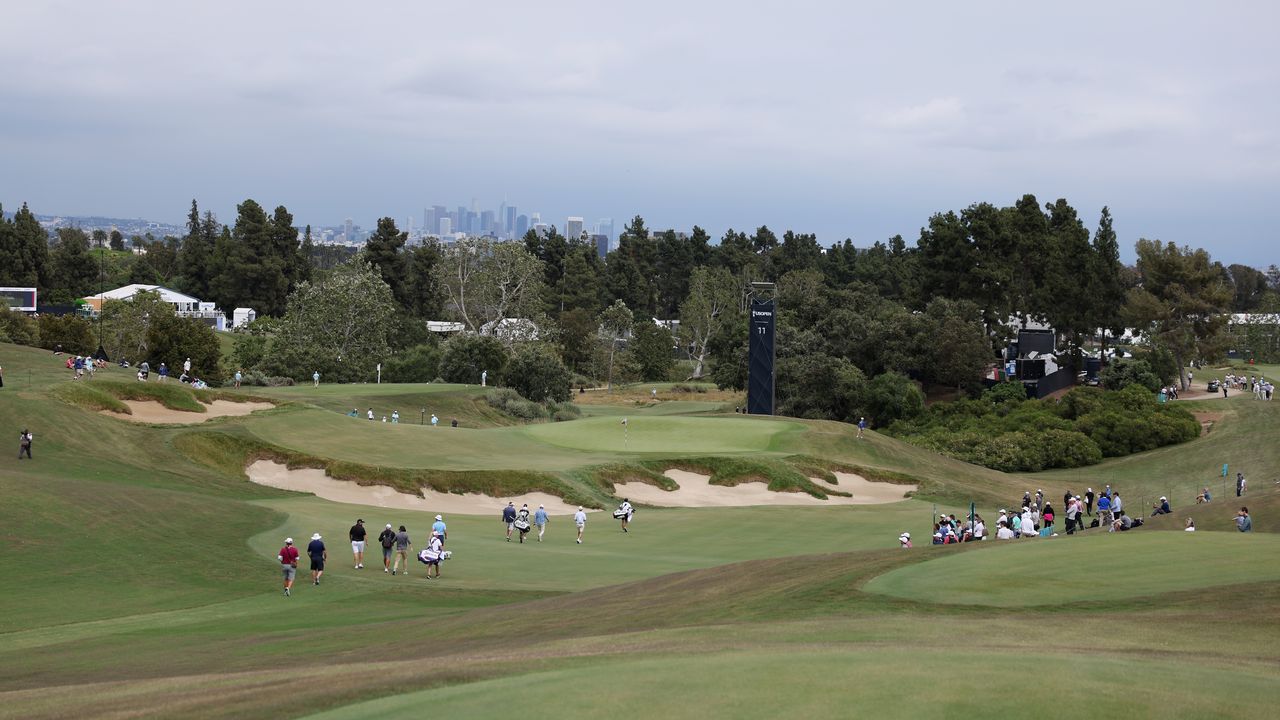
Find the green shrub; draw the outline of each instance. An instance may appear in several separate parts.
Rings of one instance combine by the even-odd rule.
[[[1145,360],[1137,359],[1116,359],[1101,371],[1099,378],[1101,385],[1108,390],[1121,390],[1133,385],[1137,385],[1155,393],[1163,384],[1161,378],[1153,369],[1150,363]]]
[[[461,334],[453,337],[444,344],[440,362],[439,372],[443,379],[452,383],[479,384],[483,373],[487,371],[488,382],[496,385],[510,357],[500,340],[490,336],[469,335]]]
[[[549,404],[548,409],[553,420],[559,422],[577,419],[581,416],[581,409],[576,405],[571,402]]]
[[[874,377],[866,386],[863,396],[862,405],[873,426],[877,428],[887,426],[900,419],[911,419],[921,414],[924,410],[924,395],[916,383],[904,375],[894,372],[887,372]]]
[[[505,383],[516,390],[522,397],[541,402],[566,402],[571,395],[570,386],[571,374],[558,355],[545,345],[529,344],[520,348],[508,364],[504,376]]]
[[[508,388],[496,388],[486,393],[486,402],[492,407],[506,414],[525,420],[538,420],[547,418],[547,410],[543,405],[526,399],[519,395],[515,390]]]
[[[428,383],[439,374],[441,350],[433,345],[425,344],[415,346],[394,355],[384,364],[383,379],[388,382],[401,383]]]
[[[0,342],[10,342],[18,345],[33,346],[40,346],[40,327],[38,321],[19,312],[13,311],[5,304],[0,304]]]

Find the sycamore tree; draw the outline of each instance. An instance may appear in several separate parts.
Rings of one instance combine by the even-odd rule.
[[[494,328],[508,317],[528,319],[537,315],[540,308],[543,270],[541,261],[519,243],[496,243],[483,238],[464,238],[443,251],[435,270],[439,288],[444,291],[453,315],[475,333],[481,333],[487,324]]]
[[[396,305],[390,289],[377,270],[367,262],[354,260],[336,268],[320,281],[303,281],[289,297],[286,312],[266,363],[277,374],[304,380],[317,370],[326,378],[341,382],[371,379],[375,374],[375,367],[389,355],[389,335],[394,325]]]
[[[739,285],[730,272],[722,267],[713,268],[699,267],[694,269],[689,279],[689,293],[680,307],[680,334],[681,344],[688,352],[694,363],[694,369],[690,379],[702,379],[709,345],[724,323],[742,320],[739,310]]]
[[[620,343],[629,335],[634,325],[634,317],[631,311],[621,299],[616,299],[612,305],[604,310],[598,318],[601,335],[608,343],[608,357],[607,388],[611,393],[615,355]]]
[[[1137,326],[1147,332],[1153,345],[1164,348],[1173,354],[1178,368],[1180,387],[1187,389],[1186,366],[1188,360],[1215,357],[1222,353],[1228,317],[1227,312],[1234,295],[1227,271],[1204,250],[1140,238],[1136,245],[1139,285],[1129,292],[1126,310]]]

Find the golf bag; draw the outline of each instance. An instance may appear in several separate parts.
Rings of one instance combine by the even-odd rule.
[[[613,517],[616,519],[622,519],[627,517],[630,513],[620,509],[613,512]]]
[[[521,532],[525,532],[529,531],[530,527],[530,523],[526,520],[521,519],[517,519],[513,524],[514,528]]]

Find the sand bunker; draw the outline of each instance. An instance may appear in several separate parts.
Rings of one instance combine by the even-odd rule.
[[[572,515],[577,509],[558,497],[544,493],[532,493],[511,497],[493,497],[477,493],[459,494],[438,492],[428,488],[423,488],[421,496],[414,496],[383,485],[362,486],[354,482],[339,480],[329,477],[323,469],[290,469],[284,464],[260,459],[248,466],[245,471],[250,480],[256,483],[276,488],[311,493],[329,501],[388,508],[413,510],[433,513],[486,514],[500,515],[502,509],[510,501],[518,507],[527,502],[532,510],[542,503],[550,515]]]
[[[127,415],[104,410],[99,412],[109,416],[141,423],[170,424],[198,424],[217,417],[249,415],[253,411],[273,408],[274,404],[263,402],[235,402],[223,400],[216,400],[206,406],[206,412],[202,413],[174,410],[166,407],[158,401],[147,401],[125,400],[124,404],[130,408],[132,415]]]
[[[710,476],[674,469],[663,473],[680,485],[676,491],[665,491],[655,486],[639,482],[615,484],[615,494],[650,505],[674,507],[716,507],[770,505],[795,505],[818,506],[881,504],[902,501],[907,492],[914,491],[917,486],[870,482],[860,476],[848,473],[836,473],[838,484],[834,489],[851,493],[850,497],[832,495],[825,501],[802,492],[776,492],[768,490],[765,482],[749,482],[730,487],[709,484]],[[827,484],[817,481],[821,487]]]

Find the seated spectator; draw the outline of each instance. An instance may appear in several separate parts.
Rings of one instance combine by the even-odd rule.
[[[1184,530],[1187,532],[1194,532],[1196,529],[1192,518],[1188,517],[1186,523]]]
[[[1197,504],[1211,502],[1211,495],[1209,490],[1206,486],[1202,491],[1200,495],[1197,496],[1196,501]]]
[[[1166,514],[1171,513],[1171,509],[1167,499],[1167,497],[1161,496],[1159,504],[1153,506],[1153,515]]]
[[[899,539],[901,548],[911,548],[912,546],[909,532],[905,532],[900,535]]]
[[[998,540],[1005,540],[1014,539],[1015,535],[1013,531],[1004,521],[1000,521],[996,536]]]

